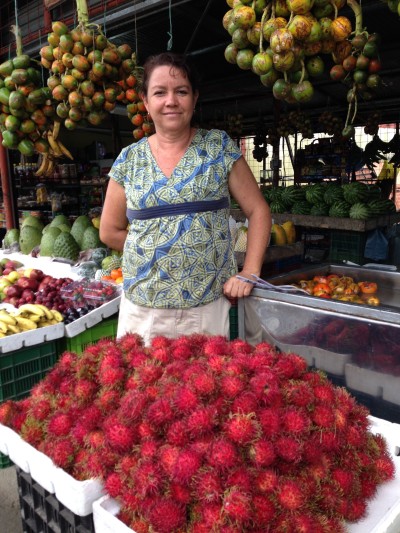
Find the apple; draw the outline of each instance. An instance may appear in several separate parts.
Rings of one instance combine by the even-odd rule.
[[[0,290],[1,292],[4,291],[4,288],[12,285],[11,281],[4,277],[3,277],[1,278],[0,279]]]
[[[35,301],[35,296],[34,292],[30,289],[24,289],[21,294],[21,298],[23,298],[24,299],[26,303],[31,303]]]
[[[6,277],[11,283],[15,283],[20,277],[20,275],[17,271],[13,270],[15,271],[11,271],[8,275],[7,273]]]
[[[15,307],[18,307],[18,303],[19,299],[17,296],[13,296],[8,299],[8,303],[9,303]]]
[[[3,271],[3,276],[5,276],[9,274],[15,270],[13,269],[5,268]]]
[[[8,298],[15,297],[19,297],[21,294],[23,290],[22,287],[19,286],[15,284],[14,285],[10,285],[10,286],[5,288],[4,291],[6,295]]]
[[[31,269],[29,276],[27,276],[31,279],[34,279],[40,282],[41,281],[42,281],[44,277],[44,272],[39,269]]]
[[[23,276],[24,277],[19,278],[16,283],[18,285],[24,289],[30,289],[33,291],[37,291],[39,284],[38,280],[27,278]]]

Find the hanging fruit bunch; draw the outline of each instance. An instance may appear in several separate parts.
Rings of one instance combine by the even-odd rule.
[[[56,103],[56,117],[69,130],[73,130],[79,125],[99,126],[119,102],[128,105],[128,115],[135,128],[133,137],[137,140],[152,131],[152,126],[137,91],[139,69],[136,59],[136,55],[128,44],[117,46],[108,40],[99,25],[89,23],[86,1],[77,0],[79,25],[70,31],[63,21],[52,22],[52,31],[47,37],[48,44],[40,49],[41,63],[50,73],[47,84]]]
[[[50,116],[55,113],[50,100],[51,95],[49,89],[42,87],[42,77],[35,61],[27,55],[22,53],[22,42],[18,27],[13,26],[12,31],[16,37],[16,56],[0,64],[0,129],[2,136],[2,144],[5,148],[19,150],[22,155],[31,156],[35,153],[41,153],[47,151],[49,146],[46,140],[42,139],[42,135]]]
[[[304,113],[299,110],[295,110],[285,114],[281,114],[279,122],[277,126],[277,132],[280,136],[285,137],[289,135],[295,134],[297,132],[301,134],[304,138],[311,139],[313,138],[313,130],[310,118]]]
[[[325,65],[321,55],[336,53],[351,34],[352,28],[350,20],[339,14],[339,10],[344,7],[346,0],[273,0],[269,2],[258,0],[249,5],[247,1],[226,0],[231,8],[224,16],[223,25],[233,40],[224,51],[226,60],[244,70],[250,70],[260,77],[261,82],[272,90],[275,98],[291,103],[303,103],[312,100],[314,90],[310,79],[319,77],[324,73]]]
[[[343,123],[342,119],[332,113],[328,111],[324,111],[318,118],[318,123],[320,124],[322,132],[335,137],[340,137],[343,129]]]
[[[333,59],[336,64],[330,69],[330,76],[333,80],[342,81],[350,87],[347,94],[348,110],[345,126],[342,132],[342,136],[346,139],[354,136],[355,131],[352,125],[357,113],[358,102],[360,98],[368,101],[372,99],[381,85],[381,79],[379,73],[381,69],[381,62],[379,58],[379,51],[380,37],[377,33],[370,34],[363,28],[361,7],[356,0],[347,0],[347,4],[353,11],[355,15],[355,30],[353,34],[349,34],[348,38],[340,43],[340,47],[337,47],[332,55]]]

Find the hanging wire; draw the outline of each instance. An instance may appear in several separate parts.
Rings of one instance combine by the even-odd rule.
[[[15,19],[15,24],[17,28],[19,27],[18,20],[18,11],[17,0],[14,0]]]
[[[103,26],[103,32],[106,37],[107,37],[106,32],[106,14],[107,8],[107,4],[105,1],[104,5]]]
[[[134,23],[135,41],[135,50],[136,58],[138,58],[138,44],[137,25],[137,13],[136,4],[136,0],[134,0]]]
[[[168,37],[170,37],[167,44],[167,49],[168,51],[172,49],[173,41],[172,19],[172,2],[173,1],[169,0],[169,10],[168,8],[169,14],[170,31],[166,33],[170,36]]]

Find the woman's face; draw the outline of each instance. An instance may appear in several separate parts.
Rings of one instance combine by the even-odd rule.
[[[174,131],[188,127],[191,120],[198,95],[193,93],[191,86],[188,80],[179,69],[171,69],[170,65],[159,66],[154,69],[149,79],[148,90],[147,95],[143,97],[146,108],[157,128]]]

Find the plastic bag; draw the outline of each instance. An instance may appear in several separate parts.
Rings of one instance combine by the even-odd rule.
[[[364,257],[377,261],[382,260],[386,260],[388,256],[388,240],[384,234],[383,231],[378,228],[371,233],[367,239],[364,253]]]

